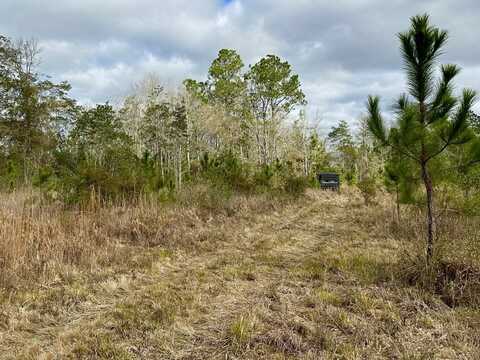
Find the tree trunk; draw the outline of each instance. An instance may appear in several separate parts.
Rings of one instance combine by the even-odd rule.
[[[402,223],[401,222],[400,202],[399,189],[399,187],[397,183],[396,185],[396,200],[397,216],[398,224]]]
[[[179,169],[179,190],[183,189],[182,188],[182,155],[182,150],[180,146],[179,151],[179,165],[178,163]]]
[[[164,153],[163,155],[163,150],[160,150],[159,156],[160,158],[160,163],[161,175],[162,183],[165,179],[164,172],[164,163],[163,159]]]
[[[433,186],[431,178],[427,168],[427,164],[423,162],[422,167],[422,176],[426,192],[427,200],[427,246],[426,251],[427,259],[427,263],[430,263],[433,256],[434,230],[433,205]]]

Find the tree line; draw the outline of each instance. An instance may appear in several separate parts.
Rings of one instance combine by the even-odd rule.
[[[0,37],[0,48],[0,161],[1,165],[0,178],[2,186],[9,189],[33,185],[39,187],[52,197],[74,202],[83,201],[93,189],[106,197],[133,196],[147,192],[169,194],[179,191],[184,184],[206,176],[239,188],[252,188],[261,183],[266,188],[276,185],[281,188],[289,184],[297,188],[326,163],[324,143],[316,132],[309,130],[304,110],[291,122],[292,113],[306,104],[298,75],[294,73],[289,63],[273,55],[268,55],[246,70],[239,54],[235,50],[222,49],[212,63],[205,82],[188,79],[184,81],[181,89],[167,91],[156,75],[146,76],[123,101],[120,106],[114,107],[108,103],[89,107],[81,106],[69,96],[70,85],[65,82],[57,84],[38,73],[38,48],[35,41],[14,42],[6,37]]]
[[[67,82],[55,83],[38,72],[39,49],[35,41],[15,41],[0,35],[0,186],[6,190],[35,185],[48,197],[70,203],[86,201],[93,191],[105,198],[129,198],[148,193],[168,199],[188,184],[200,181],[240,191],[283,191],[300,192],[309,184],[316,185],[315,175],[322,170],[340,172],[343,181],[359,187],[367,203],[371,202],[377,190],[383,188],[394,194],[398,221],[401,221],[401,204],[413,204],[426,210],[426,254],[429,259],[433,256],[435,236],[435,199],[439,193],[450,199],[448,205],[460,208],[467,214],[477,214],[480,203],[480,119],[471,111],[477,96],[473,90],[464,90],[458,97],[452,82],[460,70],[456,65],[438,65],[438,59],[448,39],[448,33],[431,25],[427,14],[411,18],[411,29],[398,35],[406,73],[408,94],[400,95],[394,107],[393,123],[382,118],[379,96],[368,97],[365,116],[356,120],[356,130],[351,130],[349,122],[342,120],[325,135],[321,134],[305,113],[306,98],[299,77],[288,62],[275,55],[268,55],[246,68],[240,55],[233,49],[221,49],[209,67],[205,82],[187,78],[178,90],[167,90],[156,75],[146,76],[117,107],[107,103],[89,107],[80,105],[69,96],[70,86]]]

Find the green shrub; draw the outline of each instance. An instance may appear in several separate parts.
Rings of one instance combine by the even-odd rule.
[[[363,197],[364,197],[365,203],[367,205],[371,203],[374,198],[375,198],[377,189],[377,185],[374,179],[369,177],[363,179],[357,183],[357,186],[361,192]]]
[[[467,215],[472,216],[479,216],[480,214],[480,194],[475,196],[474,196],[464,201],[462,208],[463,212]]]
[[[13,190],[21,182],[22,178],[22,168],[21,170],[22,164],[16,159],[11,159],[13,158],[8,159],[2,158],[0,162],[0,177],[1,186],[9,190]]]
[[[308,186],[308,179],[304,177],[296,176],[292,175],[294,176],[289,176],[285,178],[284,191],[289,194],[297,197],[302,195],[306,192],[305,191]]]
[[[272,182],[272,180],[275,174],[274,170],[271,166],[267,165],[263,166],[261,169],[255,173],[254,178],[254,182],[256,186],[265,187],[270,187]]]
[[[106,153],[106,158],[99,161],[90,158],[81,153],[76,154],[68,151],[55,152],[55,159],[52,165],[39,169],[34,179],[34,185],[39,187],[48,197],[55,193],[54,197],[68,204],[84,203],[89,201],[93,191],[101,200],[113,200],[130,198],[140,193],[146,186],[147,178],[143,177],[138,158],[128,152],[122,152],[120,148]]]
[[[226,153],[221,154],[214,158],[210,158],[206,152],[201,161],[201,168],[203,172],[202,177],[209,182],[215,185],[222,186],[227,186],[234,190],[243,191],[248,191],[252,189],[251,170],[249,165],[243,162],[231,151],[224,152]]]

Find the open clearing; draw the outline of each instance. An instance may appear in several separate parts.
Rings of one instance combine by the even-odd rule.
[[[341,195],[310,190],[306,197],[297,201],[265,202],[209,216],[200,216],[198,211],[188,211],[164,233],[182,241],[147,246],[133,242],[121,242],[115,247],[122,254],[122,261],[115,261],[88,272],[72,272],[36,290],[19,290],[3,294],[0,311],[0,357],[8,359],[330,359],[480,359],[480,311],[469,308],[449,308],[436,296],[412,287],[402,287],[389,277],[402,252],[402,244],[389,235],[383,207],[365,207],[355,194]]]

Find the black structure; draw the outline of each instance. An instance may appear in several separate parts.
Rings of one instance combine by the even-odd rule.
[[[318,176],[318,180],[320,184],[321,189],[327,189],[337,191],[341,190],[340,189],[340,179],[338,174],[334,173],[319,173]]]

